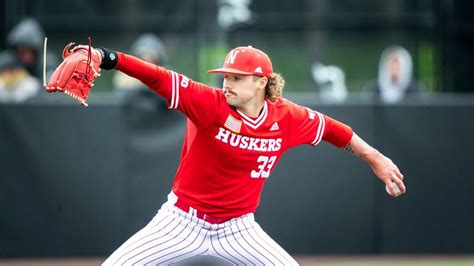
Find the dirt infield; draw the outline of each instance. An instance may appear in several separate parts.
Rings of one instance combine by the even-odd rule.
[[[358,266],[369,265],[392,266],[406,266],[410,265],[421,266],[435,265],[452,266],[463,266],[474,265],[474,253],[467,255],[449,255],[445,256],[431,255],[399,255],[361,256],[323,256],[301,255],[295,257],[301,265],[314,265],[337,266]],[[56,259],[47,259],[43,258],[39,259],[30,258],[28,259],[0,259],[0,266],[93,266],[100,265],[104,258],[78,258]],[[185,263],[180,265],[223,265],[221,261],[211,258],[202,257],[192,262]]]

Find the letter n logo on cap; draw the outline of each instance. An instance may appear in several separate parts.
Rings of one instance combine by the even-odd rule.
[[[227,64],[234,64],[234,62],[238,53],[241,51],[238,50],[232,50],[228,55],[225,62]]]

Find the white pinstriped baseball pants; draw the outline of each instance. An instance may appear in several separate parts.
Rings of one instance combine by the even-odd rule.
[[[262,229],[255,221],[253,213],[244,215],[221,224],[211,224],[181,210],[174,206],[177,199],[175,193],[169,193],[168,201],[164,204],[150,223],[134,235],[118,248],[102,265],[167,265],[199,255],[211,255],[225,260],[234,265],[299,265],[296,261],[272,239]]]

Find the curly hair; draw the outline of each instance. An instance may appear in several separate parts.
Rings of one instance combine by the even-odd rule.
[[[283,89],[285,84],[285,81],[281,74],[277,73],[272,73],[268,78],[268,82],[265,88],[266,97],[271,101],[275,101],[278,97],[282,97],[283,93]]]

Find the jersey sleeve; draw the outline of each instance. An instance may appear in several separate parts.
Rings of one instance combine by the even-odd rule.
[[[194,81],[183,75],[156,65],[146,62],[133,56],[122,53],[118,53],[118,61],[115,69],[119,70],[126,74],[139,80],[152,90],[167,100],[168,109],[178,109],[192,121],[198,128],[205,127],[214,121],[217,117],[218,109],[223,100],[219,95],[219,90]]]
[[[328,142],[337,147],[343,147],[349,143],[353,133],[350,127],[330,117],[306,107],[300,106],[295,104],[292,109],[292,120],[290,132],[290,147],[292,147],[303,144],[307,144],[315,146],[319,144],[323,140]]]

